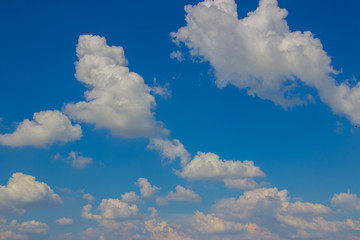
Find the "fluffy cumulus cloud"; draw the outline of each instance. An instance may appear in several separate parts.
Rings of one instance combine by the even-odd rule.
[[[0,240],[8,240],[12,239],[27,240],[35,240],[44,239],[48,237],[49,227],[44,223],[38,222],[33,220],[20,223],[18,221],[14,220],[9,223],[4,219],[0,217]]]
[[[187,164],[191,157],[190,153],[186,150],[183,144],[177,139],[170,140],[158,138],[154,138],[149,140],[151,141],[147,147],[150,149],[153,149],[159,151],[162,155],[164,159],[168,159],[167,163],[171,163],[174,162],[176,158],[179,158],[181,162],[181,166],[185,166]]]
[[[129,71],[125,57],[123,48],[118,46],[108,46],[104,37],[89,35],[81,35],[79,39],[76,51],[79,60],[76,64],[76,78],[87,86],[88,90],[85,93],[85,100],[80,102],[67,104],[63,110],[73,119],[79,121],[96,125],[96,127],[109,129],[113,135],[117,135],[130,138],[141,137],[152,137],[169,133],[163,127],[161,122],[156,121],[152,110],[157,106],[154,97],[150,94],[151,88],[145,84],[143,78],[136,73]]]
[[[158,197],[156,200],[157,203],[161,205],[167,204],[168,201],[172,201],[185,202],[183,201],[190,202],[199,202],[201,201],[201,197],[195,192],[191,190],[178,185],[178,186],[175,187],[175,191],[171,191],[164,197]]]
[[[345,193],[342,193],[336,194],[335,193],[331,200],[332,205],[341,209],[341,210],[352,211],[359,211],[360,209],[360,199],[356,194],[352,194],[349,192]]]
[[[329,106],[334,113],[345,116],[354,123],[360,123],[360,83],[351,86],[346,80],[340,84],[333,78],[337,73],[331,65],[331,59],[324,50],[320,40],[315,38],[311,32],[291,31],[286,20],[287,10],[279,8],[277,0],[260,0],[259,6],[255,11],[248,13],[247,17],[239,19],[237,13],[237,6],[234,0],[206,0],[194,6],[186,5],[185,10],[187,14],[185,19],[187,24],[171,35],[176,43],[184,43],[190,50],[190,54],[201,58],[205,61],[209,61],[211,65],[215,70],[217,87],[222,88],[229,84],[245,90],[249,95],[256,95],[262,99],[267,99],[282,107],[287,108],[297,105],[301,105],[313,100],[312,95],[296,90],[307,86],[316,89],[321,100]]]
[[[251,189],[256,188],[260,185],[251,178],[256,177],[263,177],[266,175],[251,161],[245,161],[221,160],[219,156],[213,153],[206,153],[198,152],[196,156],[188,163],[183,167],[181,171],[178,171],[175,173],[184,178],[191,180],[211,180],[224,181],[226,187],[236,189]]]
[[[3,186],[0,185],[0,215],[14,215],[24,214],[26,210],[50,207],[57,206],[62,204],[62,199],[45,183],[36,181],[35,177],[27,175],[20,173],[14,173],[9,180],[7,185]]]
[[[150,233],[150,239],[153,240],[191,240],[193,239],[189,237],[184,234],[184,233],[176,231],[173,227],[169,226],[168,222],[162,221],[160,222],[153,219],[145,222],[145,228],[146,232]]]
[[[125,202],[130,203],[137,202],[139,200],[139,196],[135,194],[137,193],[134,192],[128,192],[121,195],[121,200]]]
[[[98,220],[98,221],[103,220],[114,220],[123,219],[136,218],[138,215],[139,210],[137,206],[137,205],[134,204],[130,205],[127,203],[118,199],[103,199],[100,204],[98,208],[100,212],[100,215],[93,214],[90,212],[92,205],[90,204],[84,206],[82,212],[82,216],[87,219]]]
[[[154,186],[151,185],[149,181],[145,178],[139,178],[135,184],[140,188],[140,192],[142,196],[143,197],[148,198],[153,196],[159,189],[158,187]]]
[[[32,121],[26,119],[18,125],[16,129],[13,133],[5,134],[0,134],[0,144],[8,146],[29,146],[44,147],[52,144],[58,142],[63,143],[80,139],[82,136],[82,131],[80,125],[73,125],[67,116],[60,112],[56,110],[52,111],[43,111],[34,113]]]
[[[73,223],[73,220],[71,218],[67,218],[63,217],[65,218],[60,218],[54,221],[58,224],[61,225],[68,225]]]
[[[85,167],[87,165],[92,163],[93,161],[93,159],[89,157],[84,157],[80,155],[82,154],[74,151],[73,151],[69,153],[67,160],[69,160],[71,163],[72,167],[76,168],[80,168],[81,169]]]
[[[96,198],[92,195],[88,193],[84,194],[83,194],[82,198],[88,201],[89,202],[93,202],[95,199]]]

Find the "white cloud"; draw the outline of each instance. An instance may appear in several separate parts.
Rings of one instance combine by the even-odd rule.
[[[239,19],[237,15],[237,6],[234,0],[206,0],[194,6],[187,5],[185,8],[187,25],[181,28],[175,33],[171,33],[175,43],[184,43],[190,50],[191,55],[199,57],[209,62],[215,70],[217,87],[222,88],[229,84],[245,90],[250,95],[256,95],[262,99],[270,100],[276,104],[286,108],[307,103],[314,100],[310,94],[303,94],[295,89],[307,86],[317,89],[320,99],[330,107],[334,113],[345,116],[353,123],[360,123],[360,82],[352,86],[346,82],[338,84],[333,76],[337,73],[331,65],[331,59],[324,50],[320,40],[315,38],[311,32],[291,31],[285,18],[288,14],[286,10],[279,8],[276,0],[261,0],[257,9],[249,13],[247,17]]]
[[[18,239],[31,240],[35,240],[44,239],[48,236],[49,228],[45,223],[38,222],[33,220],[20,223],[19,223],[15,220],[14,220],[9,223],[4,219],[0,217],[0,240]]]
[[[182,52],[180,51],[172,51],[170,54],[170,58],[172,59],[176,59],[180,62],[184,61],[185,60]]]
[[[158,138],[154,138],[149,140],[151,141],[147,147],[150,149],[153,149],[158,151],[162,154],[163,158],[167,158],[169,163],[170,163],[174,162],[177,157],[181,160],[181,165],[184,166],[187,164],[191,157],[190,153],[186,150],[183,144],[177,139],[170,140]]]
[[[158,197],[156,200],[157,204],[162,205],[164,205],[168,203],[168,201],[190,202],[199,202],[201,201],[201,197],[195,192],[189,189],[187,189],[179,185],[175,187],[175,193],[174,191],[170,191],[165,197]]]
[[[164,129],[161,122],[157,122],[152,111],[156,106],[155,98],[150,94],[150,87],[144,83],[143,78],[136,73],[132,72],[126,67],[127,61],[124,55],[124,51],[122,47],[112,46],[107,46],[105,38],[91,35],[81,35],[79,39],[76,51],[79,60],[76,64],[76,78],[87,86],[88,90],[84,93],[87,100],[65,106],[64,110],[72,119],[87,123],[94,124],[99,128],[107,128],[115,135],[131,138],[140,137],[152,137],[162,134],[167,134],[168,130]]]
[[[92,195],[88,193],[85,194],[81,197],[89,202],[93,202],[95,199],[96,198]]]
[[[168,83],[164,84],[164,86],[161,86],[161,85],[157,83],[157,79],[155,77],[154,79],[154,86],[151,87],[151,92],[156,95],[158,95],[164,98],[165,99],[171,97],[171,90],[169,88],[170,84]]]
[[[135,192],[128,192],[121,195],[121,200],[125,202],[130,203],[137,202],[139,200],[139,196],[137,196]]]
[[[5,134],[0,134],[0,144],[8,146],[29,146],[44,147],[52,144],[58,142],[63,142],[63,143],[80,139],[82,135],[82,131],[80,125],[72,125],[68,117],[56,110],[54,111],[43,111],[34,113],[33,117],[33,121],[26,119],[18,125],[16,129],[13,133]]]
[[[352,194],[349,192],[345,193],[342,193],[336,194],[335,193],[331,200],[332,205],[340,208],[344,210],[351,211],[359,211],[360,209],[360,198],[358,198],[356,194]]]
[[[92,205],[90,204],[84,206],[82,212],[82,216],[87,219],[98,220],[96,221],[107,220],[122,220],[126,219],[135,218],[138,216],[139,209],[138,209],[137,205],[134,204],[130,205],[118,199],[103,199],[100,204],[98,208],[100,211],[100,215],[93,214],[90,212]]]
[[[152,196],[158,191],[158,187],[154,186],[152,186],[146,178],[139,178],[135,184],[140,188],[140,192],[143,197],[148,198]]]
[[[68,225],[73,223],[73,220],[71,218],[67,218],[63,217],[65,218],[60,218],[54,221],[58,224],[63,225]]]
[[[67,159],[71,161],[71,163],[72,167],[77,168],[83,168],[87,165],[92,163],[93,161],[93,159],[89,157],[84,157],[80,155],[82,154],[74,151],[73,151],[71,152],[70,152]]]
[[[24,214],[26,210],[38,208],[41,208],[57,206],[62,204],[61,198],[45,183],[36,181],[34,176],[26,175],[18,172],[13,174],[9,180],[7,186],[0,186],[0,215],[19,214]]]
[[[181,172],[177,172],[178,175],[184,178],[202,180],[218,180],[235,179],[253,177],[262,177],[266,175],[261,171],[259,167],[256,167],[252,161],[243,161],[221,160],[217,154],[211,153],[206,153],[198,152],[191,162],[184,166]]]

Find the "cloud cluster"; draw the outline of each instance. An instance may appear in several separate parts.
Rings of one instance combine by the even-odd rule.
[[[345,193],[342,193],[336,194],[335,193],[331,200],[332,205],[346,211],[360,211],[360,199],[356,194],[352,194],[349,192]]]
[[[45,223],[38,222],[33,220],[20,223],[17,222],[19,221],[14,220],[9,223],[3,218],[0,217],[0,240],[16,239],[23,240],[37,240],[44,239],[48,236],[49,228]]]
[[[8,146],[27,146],[44,147],[52,144],[57,142],[61,142],[63,143],[71,141],[78,140],[82,137],[82,131],[80,125],[73,125],[67,116],[56,110],[52,111],[42,111],[34,114],[32,121],[26,119],[18,125],[16,129],[13,133],[7,134],[0,134],[0,144]]]
[[[18,172],[13,174],[9,180],[7,186],[0,186],[0,215],[19,215],[24,214],[26,210],[50,207],[57,206],[62,204],[62,199],[45,183],[36,181],[35,177]]]
[[[67,218],[63,217],[65,218],[60,218],[54,221],[58,224],[61,225],[68,225],[73,223],[73,220],[71,218]]]
[[[360,82],[352,86],[347,82],[338,84],[334,77],[337,73],[331,65],[331,59],[324,50],[320,40],[315,38],[311,32],[291,31],[286,20],[287,10],[279,8],[277,0],[261,0],[257,9],[253,12],[249,12],[247,17],[239,19],[237,13],[237,6],[234,0],[206,0],[194,6],[188,5],[184,8],[187,13],[185,20],[187,24],[176,32],[171,34],[175,43],[184,43],[190,50],[190,54],[209,62],[215,70],[217,87],[222,88],[229,84],[244,90],[251,96],[256,95],[262,99],[269,100],[285,108],[306,104],[314,99],[306,90],[305,86],[316,89],[321,100],[329,106],[334,113],[347,117],[353,123],[360,123]]]
[[[344,221],[328,221],[324,219],[324,216],[332,213],[332,210],[324,205],[298,201],[292,202],[286,190],[279,191],[277,188],[261,188],[255,190],[247,191],[237,199],[233,198],[229,198],[221,199],[211,207],[211,214],[207,214],[197,211],[192,219],[192,225],[194,229],[203,234],[220,233],[230,239],[247,239],[338,239],[346,237],[346,239],[356,239],[360,230],[360,222],[348,219]]]
[[[123,48],[115,46],[107,46],[105,38],[91,35],[80,35],[76,51],[79,60],[76,64],[76,78],[87,86],[88,90],[85,93],[86,100],[65,105],[64,110],[72,119],[87,123],[94,124],[99,128],[104,128],[108,129],[115,135],[131,138],[140,137],[152,137],[162,134],[167,134],[168,130],[164,129],[161,122],[157,122],[152,111],[156,106],[155,98],[150,94],[150,87],[144,83],[143,77],[135,73],[128,70]]]

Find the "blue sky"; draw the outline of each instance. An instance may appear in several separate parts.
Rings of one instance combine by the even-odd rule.
[[[287,1],[263,0],[259,1],[207,0],[202,1],[161,1],[149,2],[121,1],[72,1],[50,2],[0,1],[0,53],[0,163],[0,239],[281,239],[360,239],[360,221],[358,215],[360,208],[359,188],[360,122],[359,45],[360,35],[358,9],[359,3],[351,1]]]

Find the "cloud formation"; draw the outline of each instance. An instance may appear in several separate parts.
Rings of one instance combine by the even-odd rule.
[[[34,220],[22,222],[23,223],[18,223],[18,221],[14,220],[9,223],[3,218],[0,217],[0,240],[18,239],[21,240],[35,240],[44,239],[48,236],[49,228],[47,224],[35,221]]]
[[[189,163],[183,167],[182,172],[178,171],[177,174],[182,177],[192,180],[220,180],[224,181],[233,179],[234,180],[244,178],[260,177],[264,177],[265,175],[258,166],[254,166],[254,162],[245,160],[246,161],[221,160],[217,154],[211,153],[206,153],[198,152],[196,156]]]
[[[147,198],[151,197],[159,190],[158,187],[154,186],[152,186],[146,178],[139,178],[135,184],[140,188],[140,192],[142,196],[143,197]]]
[[[80,155],[82,154],[74,151],[73,151],[69,153],[67,160],[71,161],[71,163],[72,167],[77,168],[83,168],[87,165],[92,163],[93,161],[93,159],[89,157],[84,157]]]
[[[61,225],[68,225],[73,223],[73,220],[71,218],[67,218],[63,217],[65,218],[60,218],[54,221],[58,224]]]
[[[82,131],[80,125],[73,125],[67,116],[56,110],[52,111],[43,111],[34,113],[32,121],[26,119],[18,125],[16,129],[13,133],[5,134],[0,134],[0,144],[8,146],[27,146],[44,147],[52,144],[58,142],[63,143],[71,141],[78,140],[82,137]]]
[[[143,78],[136,73],[129,71],[125,57],[123,48],[116,46],[107,46],[105,38],[91,35],[80,35],[76,51],[79,60],[76,64],[76,78],[85,85],[88,89],[85,93],[86,100],[65,105],[64,110],[72,119],[82,122],[93,124],[98,128],[105,128],[110,130],[112,134],[128,138],[143,137],[153,137],[168,133],[168,130],[164,129],[161,122],[156,121],[152,110],[157,106],[154,98],[150,93],[151,88],[145,84]]]
[[[62,204],[62,199],[45,183],[36,181],[35,177],[18,172],[13,174],[9,180],[7,186],[0,186],[0,215],[20,215],[24,214],[26,210],[41,208],[52,207],[57,206]]]
[[[173,163],[177,157],[180,159],[181,166],[185,166],[191,158],[191,157],[190,153],[186,150],[183,144],[177,139],[170,140],[166,139],[156,138],[152,138],[154,139],[150,139],[150,142],[147,148],[156,150],[160,152],[164,159],[168,159],[167,163]]]
[[[345,193],[342,193],[336,194],[335,193],[331,200],[332,205],[346,211],[360,211],[360,199],[356,194],[352,194],[349,192]]]
[[[201,201],[201,197],[195,192],[189,189],[187,189],[179,185],[175,187],[175,191],[171,191],[164,197],[158,197],[156,200],[157,203],[161,205],[167,204],[169,200],[170,201],[187,202],[199,202]]]
[[[334,77],[337,73],[331,65],[331,59],[323,49],[321,42],[310,32],[291,31],[286,20],[287,10],[279,8],[277,0],[261,0],[257,9],[253,12],[249,12],[247,17],[239,19],[237,13],[237,6],[234,0],[206,0],[194,6],[189,5],[185,6],[186,16],[186,26],[171,34],[175,43],[184,43],[190,50],[191,55],[210,62],[215,71],[217,87],[222,88],[229,84],[244,90],[251,96],[257,95],[259,98],[269,100],[285,108],[290,108],[297,105],[302,105],[315,99],[307,92],[305,86],[316,89],[321,100],[329,106],[334,113],[346,117],[353,123],[360,123],[360,82],[351,85],[346,81],[338,84]]]

